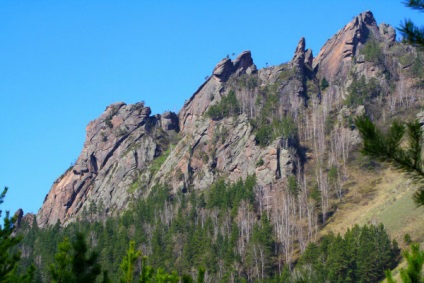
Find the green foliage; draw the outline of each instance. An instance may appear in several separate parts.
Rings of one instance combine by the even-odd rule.
[[[241,179],[237,182],[233,184],[226,184],[223,179],[218,180],[210,189],[207,207],[216,207],[224,209],[237,209],[239,204],[243,200],[245,200],[252,204],[253,204],[255,199],[253,190],[256,183],[256,179],[255,176],[248,176],[244,182]]]
[[[291,175],[289,175],[287,181],[287,188],[289,193],[294,196],[297,196],[299,192],[300,188],[297,183],[296,178],[295,176]]]
[[[387,233],[382,224],[378,226],[366,226],[360,227],[357,225],[347,231],[344,236],[331,234],[324,236],[319,245],[312,243],[308,245],[304,253],[299,260],[299,265],[295,268],[305,275],[301,278],[307,282],[377,282],[384,277],[384,271],[395,266],[399,259],[399,251],[395,242],[391,242]],[[308,268],[309,272],[305,272]]]
[[[420,244],[412,243],[410,247],[412,251],[404,251],[403,256],[408,264],[406,269],[401,268],[400,275],[403,283],[419,283],[424,282],[424,277],[422,272],[424,263],[424,251],[420,250]],[[393,283],[395,282],[392,277],[391,271],[386,271],[386,278],[388,283]]]
[[[377,65],[384,65],[384,54],[379,44],[376,40],[372,39],[371,39],[366,42],[361,50],[361,54],[363,54],[364,55],[367,62],[371,62]]]
[[[209,108],[206,113],[207,116],[214,120],[218,120],[222,119],[226,117],[234,116],[240,114],[240,107],[235,94],[234,90],[230,90],[228,94],[227,95],[222,97],[220,102],[209,107]]]
[[[112,118],[113,115],[108,116],[105,120],[105,123],[108,127],[112,129],[113,127],[113,123],[111,122]]]
[[[296,74],[295,70],[291,68],[286,65],[285,67],[281,68],[281,69],[278,80],[279,79],[281,81],[286,81],[291,79]]]
[[[423,53],[421,52],[413,53],[415,52],[406,52],[404,55],[399,58],[400,63],[402,64],[408,75],[416,79],[419,79],[417,83],[416,84],[418,87],[423,85],[424,83],[424,62]]]
[[[415,46],[419,46],[417,47],[422,48],[424,47],[424,32],[423,28],[420,28],[415,25],[410,19],[407,19],[398,29],[401,33],[403,37],[403,41]],[[406,6],[413,9],[420,11],[424,11],[424,1],[420,0],[408,0],[410,1],[405,1]]]
[[[149,168],[152,174],[153,175],[157,173],[161,167],[168,157],[170,153],[170,148],[167,149],[167,150],[163,152],[160,156],[156,157],[152,162],[152,163]]]
[[[244,74],[237,79],[239,87],[245,87],[250,90],[251,90],[257,87],[259,83],[258,81],[258,77],[254,75],[250,75]]]
[[[354,78],[351,84],[347,89],[348,93],[348,97],[346,99],[345,104],[350,107],[356,107],[365,104],[367,99],[379,96],[381,92],[381,87],[378,82],[375,78],[370,78],[368,83],[364,75],[362,75],[360,79]]]
[[[20,252],[12,252],[11,249],[18,245],[21,240],[21,237],[16,237],[12,235],[15,219],[10,218],[8,210],[4,219],[3,226],[0,226],[0,282],[13,282],[12,280],[14,273],[15,269],[20,258]],[[5,187],[3,191],[0,195],[0,204],[2,204],[9,188]],[[0,211],[0,217],[2,212]]]
[[[272,127],[269,125],[263,125],[257,129],[255,135],[255,139],[256,143],[262,147],[264,147],[268,145],[272,140]]]
[[[80,233],[77,233],[75,241],[71,244],[68,238],[65,238],[64,241],[59,244],[59,251],[55,257],[55,263],[50,266],[50,274],[52,282],[63,283],[73,282],[84,283],[89,283],[94,282],[101,272],[101,267],[97,262],[98,254],[92,251],[88,256],[87,254],[88,250],[85,241],[84,235]]]
[[[292,138],[296,135],[297,129],[295,121],[288,115],[281,115],[278,110],[279,108],[279,95],[278,90],[280,84],[276,83],[265,87],[257,98],[256,105],[260,108],[259,117],[250,119],[250,123],[254,129],[256,144],[262,147],[269,145],[274,140],[279,137],[287,139]],[[284,69],[280,75],[280,76],[285,72]]]
[[[422,153],[423,135],[419,121],[407,123],[402,123],[397,121],[393,122],[386,134],[375,126],[368,117],[356,117],[355,124],[358,129],[363,140],[363,147],[361,151],[364,154],[380,161],[389,163],[397,169],[405,173],[415,181],[422,186],[414,195],[414,200],[418,206],[424,205],[424,187],[423,189],[424,175]],[[402,148],[401,143],[405,138],[407,143],[407,148]]]
[[[283,119],[273,118],[270,123],[264,116],[262,119],[256,120],[251,119],[250,121],[252,125],[255,129],[255,141],[259,146],[264,147],[270,144],[274,140],[279,137],[286,139],[293,138],[297,132],[297,128],[295,122],[291,117],[287,116],[282,118]]]
[[[140,258],[141,254],[141,251],[136,251],[135,248],[135,243],[134,241],[130,241],[129,248],[126,253],[126,255],[123,259],[120,265],[120,267],[123,273],[123,276],[120,281],[124,283],[129,283],[133,282],[135,266],[136,261]]]
[[[408,233],[404,235],[404,240],[405,244],[409,245],[412,244],[412,240],[410,234],[408,234]]]
[[[257,167],[259,167],[264,165],[264,160],[261,158],[257,161],[256,166]]]
[[[415,58],[413,63],[411,67],[411,71],[410,71],[412,75],[419,78],[423,78],[424,76],[424,61],[422,53],[418,53],[417,57]]]
[[[137,201],[132,208],[118,218],[109,218],[102,222],[89,222],[83,221],[72,223],[61,229],[59,225],[35,231],[29,226],[23,245],[30,248],[26,266],[40,258],[44,261],[37,266],[36,277],[42,282],[50,280],[50,263],[55,262],[54,255],[57,251],[54,247],[67,235],[82,233],[89,236],[91,242],[99,253],[98,262],[107,273],[107,277],[103,276],[104,281],[119,282],[121,278],[128,282],[130,271],[125,276],[121,269],[131,270],[123,261],[130,262],[132,248],[128,249],[128,238],[151,251],[147,259],[143,258],[141,264],[135,263],[133,281],[154,282],[156,274],[160,277],[165,273],[171,276],[174,270],[179,274],[190,274],[195,267],[206,266],[208,277],[217,282],[219,273],[223,276],[222,281],[230,280],[232,276],[241,276],[234,269],[234,265],[244,270],[252,268],[247,262],[242,261],[242,257],[247,257],[248,247],[254,249],[246,244],[246,254],[239,254],[237,247],[240,243],[241,231],[237,221],[241,205],[251,213],[256,215],[254,191],[256,181],[254,176],[250,176],[234,183],[217,182],[208,190],[206,195],[193,192],[184,193],[180,192],[172,194],[167,186],[154,186],[148,196]],[[271,226],[261,222],[255,229],[257,235],[253,237],[253,222],[249,237],[257,239],[255,248],[267,246],[270,256],[267,260],[268,272],[275,268],[273,257],[275,252],[270,246],[271,237],[265,237],[263,229],[272,234],[269,230]],[[68,249],[68,259],[73,257],[72,249]],[[256,216],[251,220],[255,222],[262,220],[256,220]],[[72,270],[67,261],[68,270]],[[268,277],[269,273],[263,276]]]
[[[50,265],[50,271],[51,279],[53,283],[66,282],[74,282],[75,280],[72,271],[72,246],[68,238],[65,238],[58,246],[59,251],[55,256],[55,263]]]
[[[327,88],[329,87],[329,83],[325,77],[321,80],[320,85],[320,89],[323,91]]]

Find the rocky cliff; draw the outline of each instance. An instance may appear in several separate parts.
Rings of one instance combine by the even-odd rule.
[[[108,106],[103,114],[87,126],[87,135],[83,150],[73,166],[56,180],[37,215],[38,225],[44,226],[60,222],[65,225],[80,218],[100,218],[117,214],[128,206],[131,201],[148,193],[157,184],[167,184],[172,192],[195,190],[204,190],[220,178],[232,181],[255,174],[258,188],[265,191],[286,190],[288,177],[295,176],[306,185],[306,179],[302,176],[314,166],[324,163],[344,168],[347,156],[336,153],[339,147],[349,151],[358,143],[357,134],[346,121],[359,113],[371,113],[375,106],[364,102],[359,94],[358,85],[367,85],[370,99],[379,99],[379,109],[375,115],[380,117],[384,111],[395,111],[398,106],[407,103],[411,106],[416,102],[414,84],[418,81],[411,78],[412,62],[409,55],[417,52],[395,42],[395,32],[393,28],[384,24],[378,26],[371,12],[364,12],[356,17],[327,42],[314,59],[312,50],[306,48],[306,41],[301,37],[291,62],[258,70],[249,51],[242,52],[235,60],[226,58],[218,63],[207,80],[186,102],[178,114],[170,112],[152,116],[150,109],[142,103],[131,105],[119,103]],[[339,136],[344,138],[343,148],[337,143],[327,145],[332,151],[331,155],[325,150],[327,141]],[[371,41],[382,55],[376,59],[365,52]],[[327,171],[317,171],[318,188],[323,192],[322,183]],[[410,95],[400,97],[397,87],[400,83]],[[235,99],[229,107],[228,101],[233,95]],[[212,110],[220,114],[213,116]],[[305,198],[311,194],[306,191]]]
[[[86,129],[86,139],[83,150],[74,165],[55,181],[40,210],[37,215],[38,224],[42,226],[58,222],[65,223],[76,220],[83,212],[88,213],[96,206],[106,215],[112,215],[118,211],[127,207],[131,193],[131,186],[137,178],[138,172],[148,166],[152,160],[166,150],[169,143],[167,139],[178,132],[178,119],[175,113],[168,112],[161,115],[151,116],[151,110],[142,103],[127,105],[123,103],[116,103],[107,107],[104,113],[97,119],[89,123]]]

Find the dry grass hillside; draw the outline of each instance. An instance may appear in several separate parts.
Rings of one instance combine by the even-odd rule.
[[[417,242],[424,243],[424,208],[415,206],[412,197],[416,187],[410,180],[401,173],[392,169],[386,165],[378,163],[373,166],[365,166],[361,161],[355,160],[350,166],[348,183],[349,191],[342,202],[321,232],[323,235],[330,232],[337,233],[344,233],[347,229],[355,224],[363,225],[366,224],[376,224],[383,223],[387,230],[393,238],[397,240],[402,248],[406,247],[403,238],[406,233],[410,234],[413,241]],[[359,156],[358,159],[363,160],[364,158]]]

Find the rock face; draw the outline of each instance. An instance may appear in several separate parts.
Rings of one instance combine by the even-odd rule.
[[[368,11],[357,16],[334,36],[326,42],[316,58],[313,61],[313,67],[318,70],[318,77],[325,78],[330,82],[332,82],[339,78],[347,77],[350,68],[352,63],[352,58],[357,55],[361,46],[365,43],[367,39],[372,38],[380,39],[380,32],[372,13]]]
[[[256,66],[253,62],[250,51],[243,51],[234,62],[227,58],[220,61],[213,70],[212,75],[192,96],[184,105],[179,114],[180,128],[183,131],[189,131],[195,121],[199,119],[205,112],[212,102],[219,101],[223,93],[223,85],[231,76],[238,77],[246,73],[251,74],[257,72]]]
[[[302,173],[308,158],[313,163],[313,155],[300,145],[300,134],[306,141],[319,130],[323,132],[328,131],[322,126],[331,111],[341,120],[349,120],[350,116],[366,112],[367,108],[363,105],[350,108],[344,105],[346,89],[362,76],[373,78],[380,91],[391,88],[387,75],[399,78],[396,59],[399,54],[391,54],[386,58],[394,58],[389,66],[384,68],[374,62],[368,62],[360,52],[366,42],[372,39],[388,48],[393,45],[396,35],[392,27],[382,24],[378,26],[371,12],[364,12],[356,17],[324,45],[317,57],[313,58],[312,50],[306,48],[306,40],[301,38],[296,48],[291,62],[258,70],[253,61],[250,51],[244,51],[233,61],[227,58],[220,61],[213,70],[211,76],[186,102],[178,114],[171,112],[151,116],[150,108],[141,103],[130,105],[119,103],[111,104],[100,117],[89,123],[84,147],[75,164],[56,180],[37,215],[37,221],[40,226],[52,225],[59,221],[63,226],[80,218],[94,220],[117,214],[128,206],[133,199],[139,198],[153,190],[157,184],[166,184],[172,192],[192,190],[204,190],[220,178],[235,181],[255,173],[258,187],[284,190],[288,176]],[[238,102],[232,105],[234,111],[216,119],[210,119],[208,109],[219,106],[231,92]],[[266,143],[260,144],[257,135],[260,121],[268,128],[270,138]],[[346,139],[357,141],[357,133],[342,126],[338,129]],[[285,133],[290,129],[290,121],[298,121],[298,135]],[[405,70],[413,65],[405,58]],[[328,82],[326,87],[320,84],[324,77]],[[325,103],[321,114],[318,106]],[[393,97],[393,105],[399,102]],[[323,120],[317,122],[317,116]]]
[[[55,181],[52,188],[37,215],[38,224],[42,226],[54,224],[58,221],[64,224],[74,220],[84,212],[90,212],[90,204],[93,204],[106,215],[112,215],[127,206],[130,196],[129,185],[134,183],[140,171],[148,166],[151,161],[164,150],[160,141],[160,137],[157,133],[160,128],[161,135],[166,137],[168,133],[178,131],[178,120],[175,113],[168,112],[158,117],[150,117],[151,110],[142,103],[127,105],[123,103],[116,103],[107,107],[104,113],[97,119],[89,123],[86,129],[86,140],[82,151],[75,164],[71,168]]]

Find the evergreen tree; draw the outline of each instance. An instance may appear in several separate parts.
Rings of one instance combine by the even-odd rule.
[[[330,234],[323,237],[319,245],[312,243],[308,245],[304,253],[299,260],[299,264],[296,268],[295,274],[295,278],[307,282],[378,282],[384,275],[384,270],[391,268],[398,262],[398,249],[396,244],[392,244],[383,225],[375,226],[366,226],[360,227],[356,224],[353,228],[348,230],[344,236]]]
[[[51,265],[49,269],[51,278],[53,283],[66,283],[75,281],[72,271],[72,246],[68,238],[65,238],[58,246],[59,251],[55,256],[55,263]]]
[[[53,282],[62,283],[74,282],[81,283],[94,283],[101,272],[101,268],[97,261],[98,253],[92,252],[87,256],[87,246],[85,242],[84,235],[80,233],[77,233],[75,241],[71,244],[68,238],[65,238],[64,241],[59,244],[59,251],[55,257],[55,263],[50,266],[50,274]]]
[[[422,272],[424,261],[424,251],[420,251],[420,245],[412,243],[411,246],[411,252],[407,251],[403,252],[403,256],[407,262],[407,269],[401,269],[400,274],[403,283],[420,283],[424,282],[424,278]],[[386,278],[388,283],[395,283],[392,276],[391,271],[386,271]]]
[[[120,281],[125,283],[129,283],[133,282],[135,266],[136,261],[140,258],[141,254],[141,251],[136,251],[135,248],[135,243],[134,241],[130,241],[129,249],[127,250],[126,255],[123,259],[121,264],[120,267],[122,271],[124,274]]]
[[[12,236],[14,225],[15,218],[10,218],[8,210],[5,217],[3,227],[0,226],[0,282],[12,282],[11,277],[16,266],[20,258],[20,252],[11,252],[11,248],[12,248],[19,244],[21,238]],[[0,204],[4,202],[4,199],[9,188],[5,187],[3,191],[0,195]],[[0,218],[2,212],[0,209]]]
[[[416,121],[405,124],[397,121],[393,122],[389,130],[385,133],[374,125],[368,117],[364,116],[356,118],[355,123],[363,139],[363,144],[362,153],[380,161],[386,162],[392,165],[396,168],[404,172],[419,184],[424,185],[424,161],[422,157],[422,153],[423,135],[420,123]],[[418,206],[424,205],[424,187],[422,186],[414,193],[414,200]],[[401,143],[406,133],[406,139],[408,144],[406,148],[402,148]]]
[[[76,282],[81,283],[88,283],[95,282],[96,279],[101,272],[101,267],[97,262],[98,254],[92,251],[87,257],[87,245],[84,238],[84,235],[78,232],[76,240],[73,244],[73,248],[74,252],[73,257],[73,265],[72,263],[73,272],[76,278]]]
[[[407,19],[401,26],[401,27],[397,29],[400,31],[403,37],[404,41],[408,42],[410,44],[417,46],[421,48],[424,48],[424,28],[420,28],[415,25],[410,19]],[[424,11],[424,1],[422,0],[410,0],[405,2],[406,6],[419,11]]]

